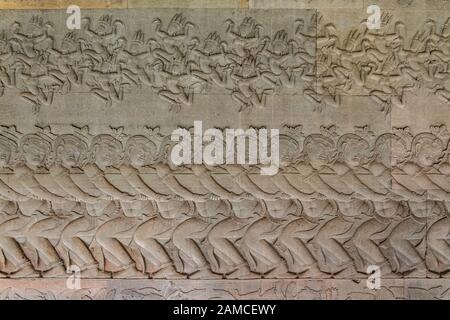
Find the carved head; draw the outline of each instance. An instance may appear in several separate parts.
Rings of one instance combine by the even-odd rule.
[[[131,165],[135,167],[142,167],[151,164],[155,159],[157,155],[157,149],[156,144],[144,136],[134,136],[129,138],[126,144],[125,149],[125,155],[130,162]]]
[[[279,140],[280,163],[283,166],[287,165],[295,161],[299,157],[301,150],[300,151],[300,146],[297,140],[287,135],[281,134],[280,133]]]
[[[399,137],[393,134],[388,133],[380,136],[377,140],[375,144],[374,151],[376,159],[382,163],[385,167],[390,168],[395,167],[402,164],[406,162],[409,158],[410,153],[406,141]]]
[[[56,154],[56,161],[61,163],[68,168],[72,167],[76,167],[80,166],[87,156],[88,148],[87,144],[79,138],[73,135],[68,134],[59,136],[55,141],[54,146],[54,150]]]
[[[27,164],[33,166],[38,167],[45,166],[46,162],[51,151],[51,144],[46,140],[38,135],[34,134],[29,134],[22,137],[20,144],[20,150],[24,157]]]
[[[8,166],[11,165],[13,154],[17,151],[17,147],[14,141],[11,140],[5,137],[0,135],[0,168],[3,168]]]
[[[364,139],[356,135],[352,134],[344,134],[338,141],[337,146],[339,157],[339,159],[351,167],[357,167],[363,164],[367,161],[369,157],[370,147],[368,142]]]
[[[444,145],[441,139],[430,133],[420,133],[413,139],[411,148],[413,160],[420,166],[425,168],[430,167],[440,162],[444,154]]]
[[[92,141],[91,146],[91,154],[94,161],[98,166],[102,168],[107,167],[114,166],[119,164],[122,158],[122,145],[120,141],[113,137],[109,135],[104,134],[96,136]]]
[[[316,169],[320,169],[328,165],[334,161],[336,156],[336,151],[334,142],[329,138],[318,134],[314,134],[307,137],[304,142],[304,148],[305,160],[312,166]]]

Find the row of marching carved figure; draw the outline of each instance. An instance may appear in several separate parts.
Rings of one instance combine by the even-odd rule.
[[[56,203],[68,200],[92,203],[102,200],[118,200],[123,201],[184,199],[189,201],[256,199],[272,200],[281,199],[295,199],[302,200],[325,199],[344,201],[355,199],[379,201],[391,200],[422,201],[427,200],[450,201],[450,188],[449,135],[445,126],[431,126],[430,131],[412,135],[408,128],[395,129],[390,133],[376,135],[366,127],[356,129],[354,133],[336,134],[336,127],[322,128],[320,134],[302,135],[300,126],[285,129],[280,135],[280,172],[271,176],[260,176],[253,166],[239,165],[226,165],[214,167],[203,165],[189,165],[175,168],[170,162],[168,155],[173,144],[168,136],[161,135],[155,130],[147,130],[146,134],[131,136],[124,134],[122,129],[114,129],[111,134],[90,135],[83,129],[71,134],[52,135],[47,127],[38,133],[21,135],[12,127],[0,131],[0,180],[0,198],[13,201],[25,201],[29,199],[42,199]]]
[[[104,201],[92,204],[71,203],[57,204],[36,200],[23,202],[0,201],[0,271],[5,277],[65,277],[65,268],[77,266],[85,277],[134,277],[212,279],[225,277],[231,279],[317,277],[339,277],[352,279],[364,277],[369,265],[379,265],[384,277],[404,277],[447,276],[450,269],[450,203],[433,201],[417,202],[400,202],[396,201],[376,202],[357,200],[342,202],[326,200],[303,201],[289,200],[262,201],[258,200],[244,200],[235,202],[216,200],[195,203],[190,201],[163,201],[157,202],[144,200],[131,202]]]
[[[404,92],[433,94],[448,103],[450,99],[448,81],[450,77],[450,18],[441,26],[430,18],[416,31],[407,30],[403,21],[395,21],[390,14],[383,15],[381,29],[369,30],[364,21],[349,30],[340,30],[317,13],[286,22],[286,27],[270,34],[270,28],[259,23],[252,17],[246,17],[239,23],[230,18],[219,22],[216,28],[202,33],[201,28],[179,12],[164,26],[160,18],[153,19],[153,26],[148,39],[142,30],[136,30],[132,36],[125,31],[125,22],[106,14],[93,23],[89,17],[84,17],[81,29],[68,32],[58,38],[53,23],[35,15],[29,22],[15,22],[2,32],[0,43],[0,95],[11,86],[19,90],[21,97],[36,106],[52,104],[55,94],[66,94],[71,91],[89,92],[106,103],[123,100],[126,88],[140,88],[144,85],[149,87],[174,110],[193,103],[195,94],[206,93],[216,86],[237,103],[240,111],[266,105],[267,97],[283,91],[304,95],[320,109],[326,105],[338,106],[342,95],[352,94],[369,95],[381,106],[382,111],[389,112],[392,106],[404,106]]]

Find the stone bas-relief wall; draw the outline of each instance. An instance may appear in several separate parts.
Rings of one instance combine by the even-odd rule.
[[[362,20],[367,17],[365,10],[324,9],[316,10],[148,9],[130,10],[83,10],[81,30],[66,30],[66,11],[1,11],[0,106],[0,274],[0,298],[116,298],[186,298],[349,299],[374,298],[403,299],[422,298],[447,299],[450,264],[450,191],[449,132],[449,19],[439,12],[416,13],[413,20],[410,12],[383,12],[381,30],[368,30]],[[194,120],[203,120],[204,127],[231,128],[267,127],[280,129],[281,168],[275,176],[260,176],[258,166],[242,165],[207,166],[203,164],[177,167],[168,160],[173,144],[169,134],[177,127],[192,128]],[[367,268],[373,264],[381,268],[381,289],[376,291],[366,288]],[[68,268],[81,270],[82,289],[65,288]]]

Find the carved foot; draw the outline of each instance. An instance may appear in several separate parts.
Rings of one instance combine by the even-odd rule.
[[[221,279],[223,278],[221,275],[215,274],[208,269],[204,269],[196,272],[190,275],[189,274],[189,279],[209,279],[207,280],[214,279]]]
[[[110,278],[112,277],[112,273],[111,272],[101,271],[97,269],[91,268],[93,269],[88,269],[81,272],[81,277],[84,278]]]
[[[427,269],[425,265],[425,262],[423,262],[418,264],[413,268],[415,269],[404,271],[406,272],[402,272],[402,276],[405,278],[418,278],[423,277],[426,275],[427,271],[426,272]]]
[[[290,273],[288,270],[287,266],[283,263],[281,263],[273,269],[264,275],[263,278],[268,279],[274,279],[272,278],[278,279],[282,278],[283,279],[294,279],[296,278],[296,274]]]
[[[67,277],[66,269],[62,265],[58,265],[48,270],[43,272],[43,277],[47,277],[52,278],[54,277],[59,278],[63,278]]]
[[[148,278],[148,276],[138,270],[133,266],[121,271],[113,273],[113,278],[128,278],[143,279]]]
[[[262,277],[258,274],[252,272],[247,265],[243,265],[236,270],[226,276],[227,279],[258,279]]]
[[[10,275],[11,278],[34,278],[39,277],[40,274],[33,268],[31,264],[25,266],[18,271]]]
[[[311,265],[313,266],[309,266],[305,271],[296,273],[297,274],[297,278],[304,279],[308,278],[315,279],[322,279],[329,278],[329,274],[323,272],[319,269],[317,265]]]
[[[335,272],[337,273],[332,274],[332,278],[339,279],[357,279],[366,278],[367,276],[368,275],[358,273],[356,269],[353,265],[354,264],[348,263],[341,271]]]
[[[171,265],[160,270],[153,274],[151,278],[156,279],[185,279],[188,277],[176,271],[176,269]]]

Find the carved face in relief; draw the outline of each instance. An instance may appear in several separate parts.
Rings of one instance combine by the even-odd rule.
[[[419,166],[424,167],[430,167],[438,163],[443,155],[444,146],[441,140],[434,136],[430,134],[420,134],[413,140],[412,147],[413,156],[415,161]]]
[[[56,160],[61,161],[64,166],[69,167],[74,167],[79,166],[83,159],[86,155],[88,148],[86,143],[85,143],[79,138],[72,135],[61,135],[55,142]]]
[[[250,200],[244,199],[246,200],[236,201],[231,201],[232,208],[234,213],[236,217],[245,219],[253,216],[260,211],[260,205],[258,201],[256,200]]]
[[[50,143],[37,135],[31,134],[23,137],[20,144],[21,148],[21,152],[22,152],[28,165],[39,167],[44,166],[48,155],[51,151],[51,147]]]
[[[130,138],[127,142],[125,150],[127,156],[131,164],[135,167],[140,167],[148,165],[153,162],[156,156],[157,150],[155,143],[154,143],[147,138],[143,136],[135,136]]]
[[[361,138],[356,136],[351,135],[347,135],[342,137],[338,143],[338,148],[341,158],[347,165],[351,167],[355,167],[359,166],[365,162],[368,156],[369,150],[369,146],[368,142]]]
[[[99,135],[94,138],[92,142],[91,151],[93,155],[95,163],[100,167],[108,167],[117,165],[120,162],[122,154],[122,144],[118,140],[111,136],[107,135]]]
[[[287,199],[280,199],[282,200],[269,201],[265,201],[268,212],[272,217],[280,219],[285,218],[289,215],[291,214],[295,214],[299,209],[295,203],[291,200]]]
[[[11,146],[7,141],[6,139],[2,139],[2,137],[0,137],[0,168],[2,168],[8,166],[10,163],[10,161],[12,153]]]
[[[308,136],[305,140],[305,144],[304,149],[306,156],[310,164],[316,169],[320,169],[330,164],[334,159],[336,153],[333,141],[330,139],[318,135],[312,136]]]
[[[300,151],[300,147],[297,141],[294,139],[288,136],[284,135],[280,135],[279,138],[279,147],[280,159],[281,165],[287,165],[291,163],[297,159],[295,158],[298,158]]]
[[[395,167],[403,163],[407,160],[409,154],[406,142],[391,134],[387,134],[380,137],[377,141],[375,147],[376,156],[383,165],[388,168]]]
[[[334,209],[330,201],[326,200],[315,200],[313,201],[302,201],[303,211],[306,216],[316,219],[332,213]]]

